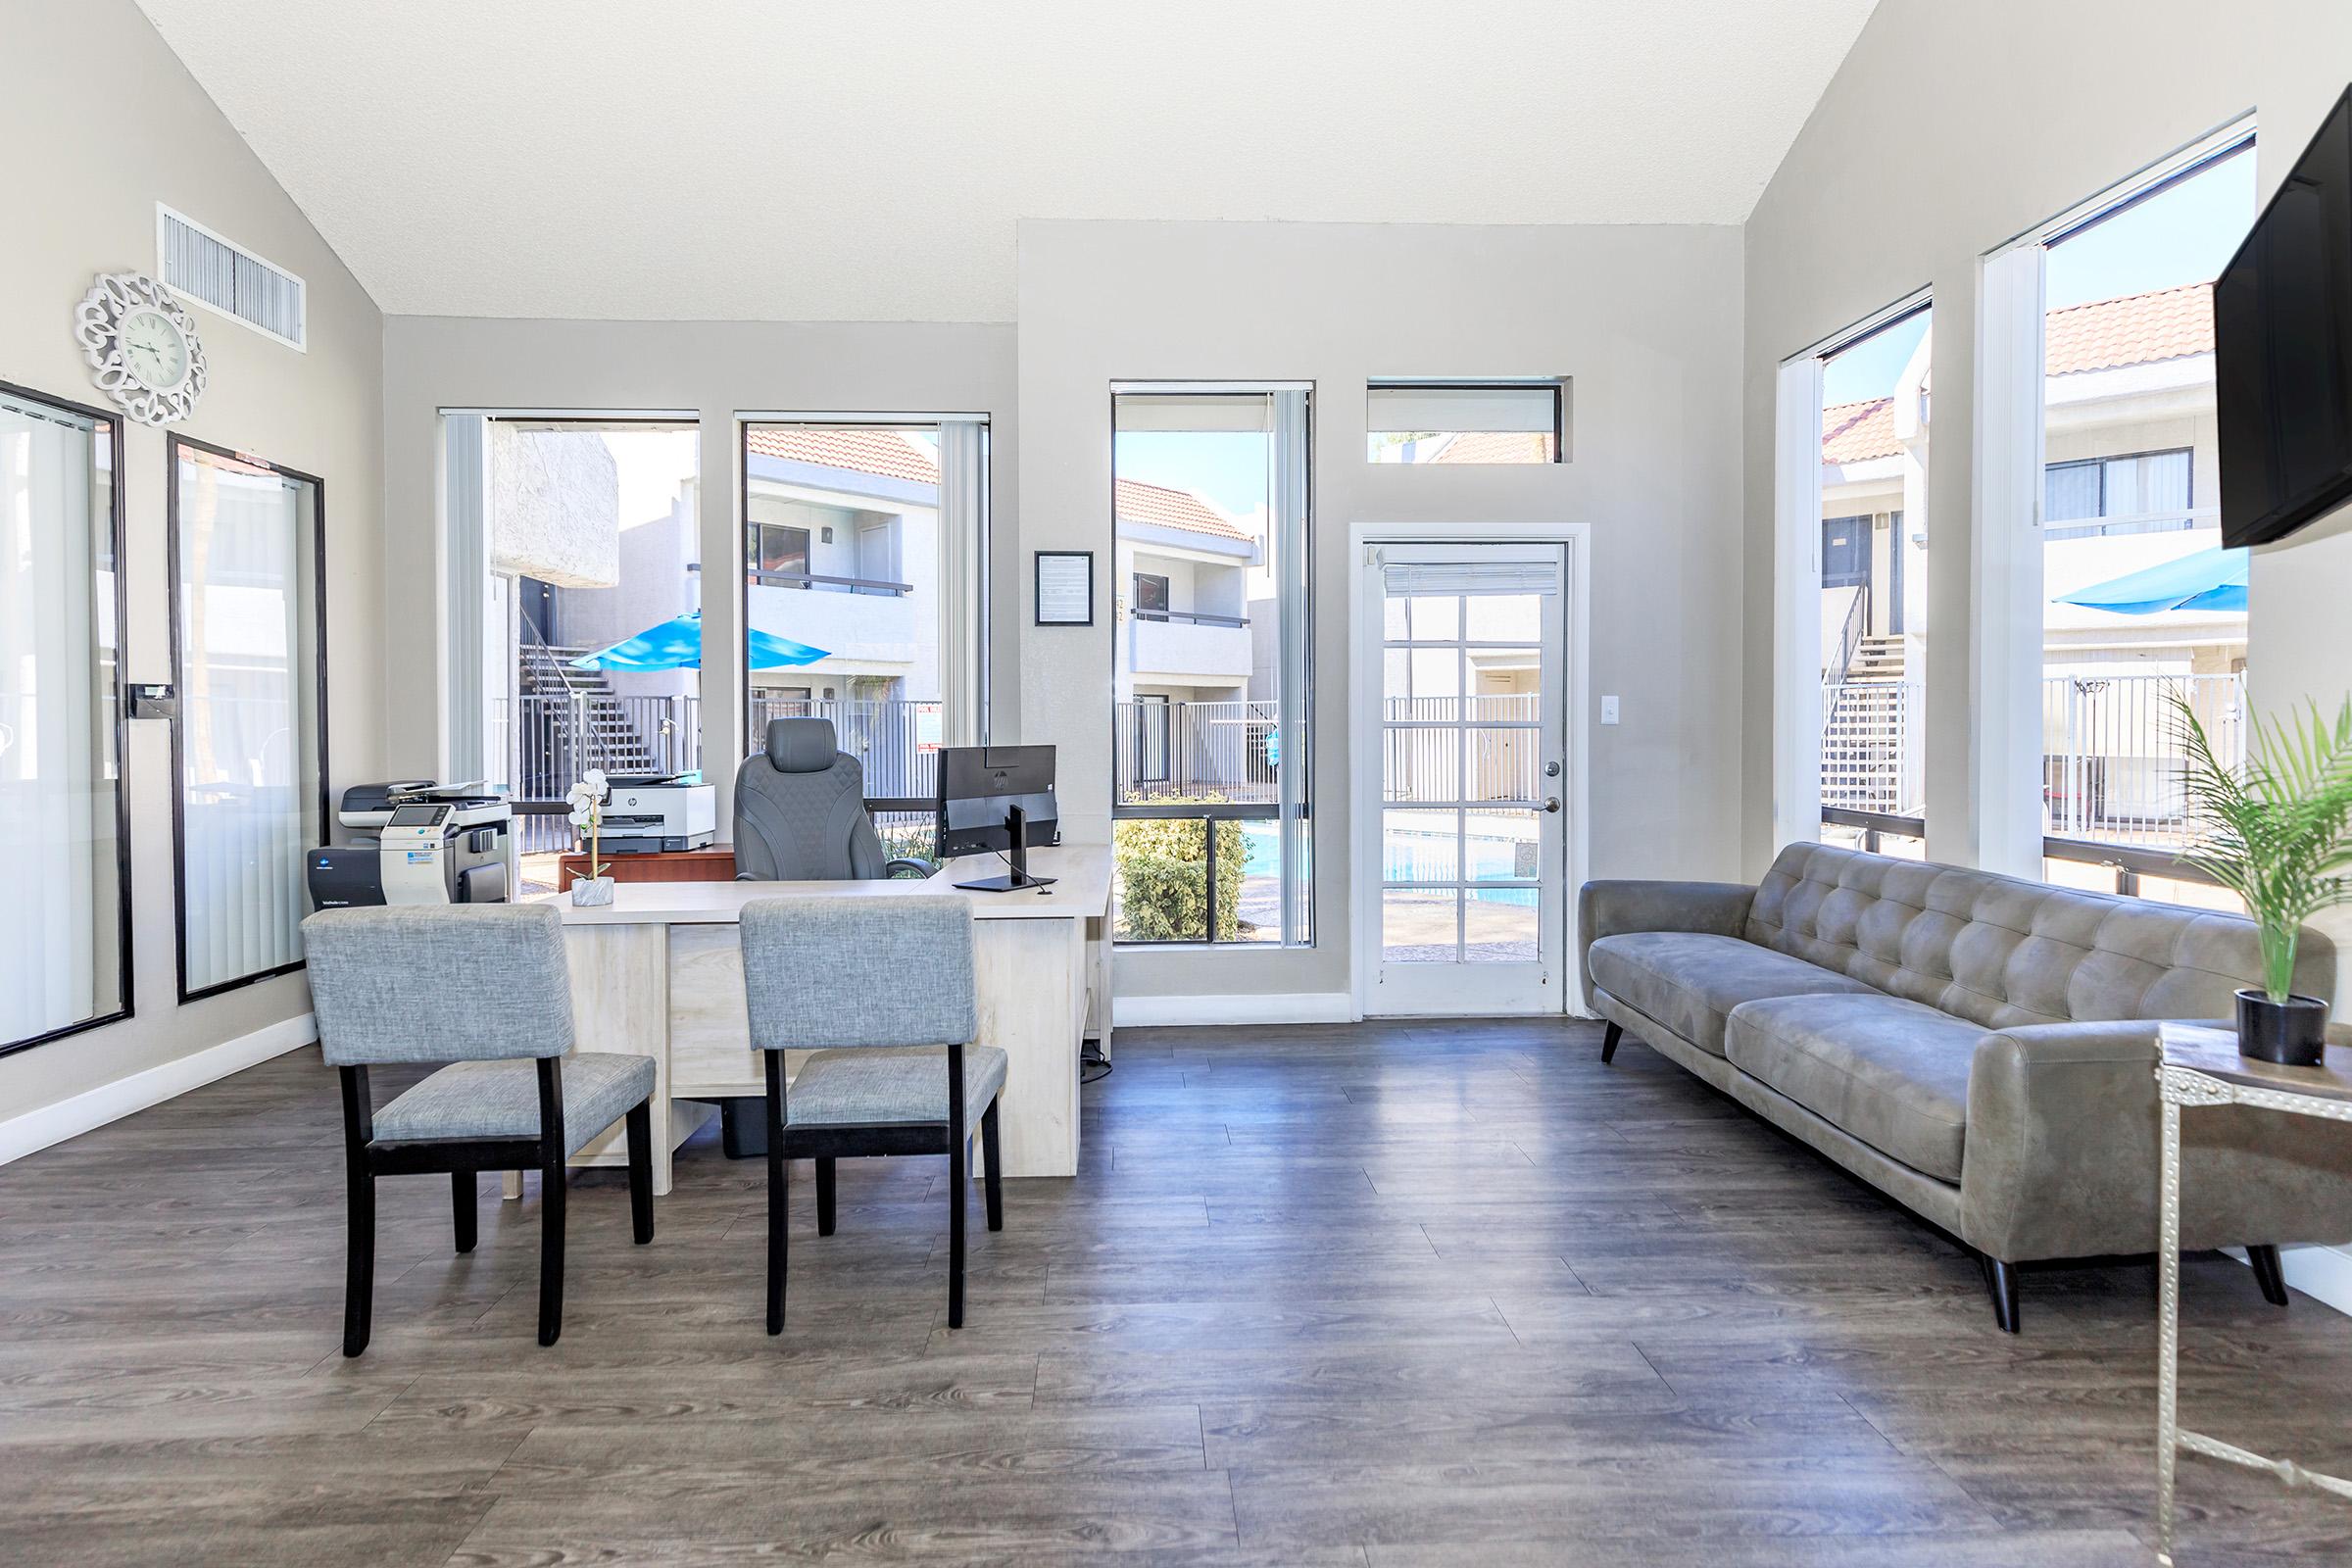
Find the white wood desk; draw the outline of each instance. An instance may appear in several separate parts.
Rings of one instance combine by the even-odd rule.
[[[764,1095],[763,1069],[751,1044],[737,925],[745,903],[782,894],[877,901],[954,890],[954,882],[1002,873],[1003,861],[993,856],[958,859],[928,879],[830,882],[622,883],[610,906],[574,907],[563,894],[549,899],[564,917],[577,1050],[646,1054],[656,1060],[654,1192],[670,1191],[672,1151],[715,1111],[693,1099]],[[975,908],[978,1042],[1005,1049],[1009,1059],[1000,1114],[1006,1177],[1074,1176],[1079,1150],[1078,1060],[1082,1038],[1109,1043],[1109,849],[1064,846],[1030,851],[1031,871],[1059,879],[1043,892],[964,893]],[[624,1166],[623,1133],[617,1125],[572,1157],[573,1165]],[[518,1196],[519,1180],[510,1176],[507,1196]]]

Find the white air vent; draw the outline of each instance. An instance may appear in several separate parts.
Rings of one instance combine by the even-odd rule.
[[[162,282],[187,299],[238,320],[298,351],[306,347],[306,286],[303,279],[271,264],[176,212],[158,203],[159,276]]]

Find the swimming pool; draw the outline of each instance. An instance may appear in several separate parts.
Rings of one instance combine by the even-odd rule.
[[[1390,881],[1450,880],[1455,859],[1453,840],[1449,834],[1417,832],[1392,828],[1384,836],[1384,879]],[[1462,843],[1468,862],[1464,879],[1474,882],[1488,878],[1507,878],[1515,874],[1516,839],[1472,833]],[[1276,877],[1279,873],[1279,825],[1265,820],[1242,823],[1246,848],[1246,877]],[[1538,889],[1523,887],[1472,887],[1468,895],[1477,902],[1528,906],[1536,905]]]

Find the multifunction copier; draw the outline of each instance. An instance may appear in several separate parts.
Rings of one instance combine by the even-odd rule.
[[[351,834],[351,842],[321,847],[308,857],[308,885],[317,908],[373,905],[481,904],[507,902],[518,884],[511,802],[481,783],[440,788],[429,779],[351,786],[343,793],[337,819]]]

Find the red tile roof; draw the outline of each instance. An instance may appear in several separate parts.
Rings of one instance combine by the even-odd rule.
[[[2045,323],[2045,373],[2054,376],[2150,364],[2214,352],[2211,283],[2198,283],[2068,307],[2048,313]],[[1901,449],[1893,429],[1891,397],[1824,408],[1822,418],[1824,463],[1841,465],[1896,455]]]
[[[2045,374],[2057,375],[2152,363],[2214,352],[2211,283],[2197,284],[2087,303],[2050,312],[2046,318]]]
[[[1891,396],[1827,408],[1822,411],[1822,453],[1824,463],[1840,465],[1896,455],[1902,448],[1894,433]]]
[[[752,425],[747,428],[746,443],[752,453],[793,462],[851,470],[921,484],[937,484],[939,477],[936,457],[922,444],[900,430],[885,428],[824,427],[801,425]]]
[[[1221,538],[1254,543],[1253,537],[1196,494],[1126,479],[1115,479],[1114,488],[1117,520],[1216,536]]]
[[[1460,432],[1446,443],[1430,461],[1439,464],[1544,464],[1553,461],[1553,438],[1550,432],[1536,431],[1518,432]]]

